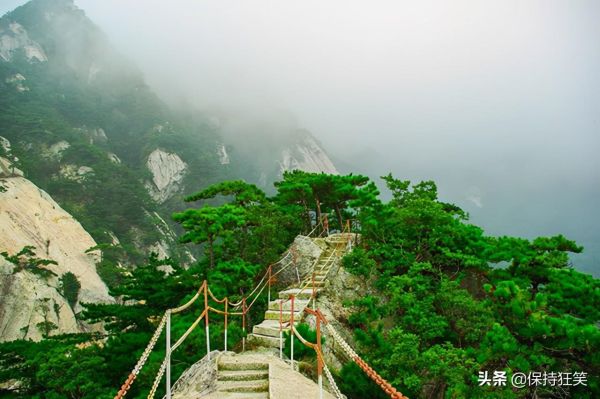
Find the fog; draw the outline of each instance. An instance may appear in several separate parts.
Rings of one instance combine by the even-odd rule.
[[[600,189],[600,49],[600,1],[506,1],[344,1],[102,0],[75,0],[107,34],[117,49],[138,64],[152,87],[171,104],[188,103],[201,110],[218,108],[241,109],[262,119],[282,112],[293,116],[294,123],[313,132],[343,169],[366,173],[374,177],[391,172],[400,178],[436,180],[443,199],[460,205],[470,212],[474,223],[482,225],[489,233],[531,236],[564,233],[586,247],[586,254],[573,258],[580,269],[600,275],[600,214],[597,206]],[[2,13],[22,2],[4,0]]]

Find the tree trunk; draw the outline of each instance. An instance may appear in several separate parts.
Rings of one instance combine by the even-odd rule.
[[[211,237],[209,237],[209,253],[210,269],[214,269],[214,239]]]
[[[248,232],[248,226],[245,224],[242,228],[242,236],[240,240],[240,257],[245,260],[245,255],[246,245],[249,233]]]
[[[302,200],[302,202],[305,212],[306,221],[308,222],[307,227],[308,225],[308,229],[306,231],[307,233],[311,231],[312,229],[312,223],[308,206],[305,200]]]
[[[317,223],[320,223],[321,221],[321,206],[320,201],[318,197],[319,196],[315,196],[316,209],[317,213]]]
[[[341,210],[338,204],[336,204],[335,207],[336,213],[337,215],[340,228],[340,232],[342,232],[344,228],[343,225],[343,220],[341,212]]]

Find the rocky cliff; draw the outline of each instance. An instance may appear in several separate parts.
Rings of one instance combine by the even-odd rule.
[[[40,323],[49,322],[56,326],[52,333],[62,333],[84,331],[86,327],[76,321],[75,314],[81,310],[81,303],[113,301],[106,286],[97,274],[95,265],[99,260],[100,255],[98,251],[87,251],[97,244],[92,238],[73,217],[59,206],[49,195],[22,176],[19,170],[6,167],[8,163],[5,159],[1,159],[3,166],[0,176],[0,251],[13,256],[27,246],[35,247],[36,257],[57,262],[42,267],[51,271],[53,275],[43,276],[11,263],[2,258],[0,265],[0,290],[2,297],[0,304],[0,340],[4,341],[22,338],[38,340],[42,337],[43,329],[39,327]],[[74,273],[81,286],[77,299],[72,307],[62,295],[59,278],[68,272]]]
[[[33,0],[0,17],[0,135],[0,156],[10,157],[24,171],[28,181],[43,190],[89,232],[95,243],[115,246],[115,251],[105,251],[101,270],[116,270],[120,267],[131,268],[144,263],[151,250],[161,257],[169,256],[183,263],[193,262],[193,255],[177,243],[177,228],[169,215],[185,206],[181,198],[214,183],[225,180],[242,179],[269,189],[285,170],[296,169],[335,173],[335,167],[318,141],[309,133],[286,121],[278,123],[269,115],[265,126],[249,124],[236,112],[226,117],[216,117],[190,109],[173,110],[158,98],[144,81],[142,73],[129,59],[116,51],[102,31],[72,0]],[[26,241],[36,246],[39,256],[56,260],[61,268],[64,260],[52,258],[55,240],[47,237],[38,237],[11,244],[11,252]]]
[[[14,53],[20,50],[30,62],[36,61],[41,62],[47,61],[47,57],[43,49],[40,44],[30,39],[27,32],[23,26],[16,22],[11,22],[5,27],[0,29],[0,58],[6,61],[12,60]]]
[[[179,191],[188,166],[177,154],[167,152],[161,149],[155,149],[148,157],[146,165],[152,176],[152,182],[146,185],[152,198],[157,202],[162,203]]]
[[[296,169],[308,172],[335,174],[339,174],[336,168],[331,160],[324,150],[311,135],[306,135],[296,143],[282,150],[279,162],[280,168],[279,172],[281,176],[286,171],[290,171]]]

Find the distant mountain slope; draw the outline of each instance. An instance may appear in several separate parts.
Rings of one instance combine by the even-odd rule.
[[[187,261],[193,259],[176,242],[170,215],[185,206],[181,197],[216,181],[240,177],[267,187],[287,169],[298,168],[314,171],[335,172],[335,167],[317,141],[306,131],[288,132],[278,126],[268,137],[255,130],[244,139],[215,122],[214,115],[173,111],[159,99],[145,83],[142,75],[135,65],[114,49],[100,29],[70,0],[33,0],[0,18],[0,135],[12,143],[11,158],[30,180],[47,192],[82,224],[98,243],[119,247],[107,252],[102,269],[138,262],[152,250]]]

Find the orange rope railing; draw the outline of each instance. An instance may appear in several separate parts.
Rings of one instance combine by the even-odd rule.
[[[207,356],[210,356],[210,327],[209,312],[224,315],[224,346],[226,351],[228,346],[227,335],[229,316],[242,316],[242,350],[245,350],[245,339],[248,313],[267,286],[269,303],[271,286],[276,276],[292,264],[296,264],[297,254],[292,247],[276,264],[270,264],[259,282],[247,296],[243,296],[239,302],[234,303],[227,297],[220,299],[215,296],[205,280],[191,299],[183,305],[166,311],[151,340],[134,368],[115,397],[115,399],[120,399],[124,397],[132,385],[154,347],[165,326],[168,325],[166,356],[158,372],[148,398],[153,398],[163,373],[167,372],[167,399],[170,399],[170,357],[172,352],[178,348],[204,318],[205,324]],[[202,296],[204,300],[204,310],[180,338],[171,347],[170,342],[170,315],[183,312]],[[296,295],[291,295],[288,299],[279,301],[280,319],[280,339],[282,343],[283,322],[282,318],[284,304],[291,300],[291,311],[289,325],[292,332],[302,340],[294,327],[294,305],[295,297],[310,288],[311,292],[310,298],[313,302],[313,308],[315,308],[315,299],[317,291],[315,283],[315,274],[313,270],[309,283],[308,280]],[[308,308],[304,309],[317,317],[317,344],[308,345],[318,353],[318,374],[320,379],[325,366],[321,349],[320,323],[327,323],[320,311]],[[326,215],[313,229],[309,234],[310,237],[321,225],[323,228],[319,236],[328,232],[328,223]],[[347,244],[350,248],[352,238],[350,221],[348,220],[341,233],[348,236]],[[363,361],[360,365],[370,376],[374,375],[377,380],[383,380]],[[330,263],[340,248],[338,244],[325,262],[325,267]],[[284,262],[290,254],[293,259],[273,273],[273,266]],[[217,304],[224,304],[224,311],[209,305],[209,298]],[[293,339],[291,340],[292,357],[291,362],[293,368]],[[389,387],[385,386],[383,390],[392,392]],[[230,305],[234,307],[234,311],[229,310]],[[312,268],[320,261],[318,258]],[[241,306],[241,312],[235,311]],[[250,305],[246,303],[252,298]],[[396,398],[404,398],[402,395]]]

